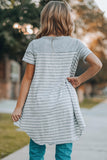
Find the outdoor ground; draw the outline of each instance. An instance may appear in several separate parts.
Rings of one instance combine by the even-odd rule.
[[[107,114],[107,102],[103,102],[97,105],[95,107],[95,105],[95,104],[100,102],[93,102],[93,108],[92,106],[92,101],[87,100],[88,104],[90,103],[91,105],[91,109],[80,108],[83,114],[88,127],[87,128],[86,134],[81,137],[80,141],[79,141],[73,145],[73,148],[72,159],[83,160],[87,159],[87,156],[89,156],[91,160],[98,160],[102,159],[103,160],[107,160],[106,154],[107,150],[106,151],[107,145],[107,136],[106,138],[107,132],[106,134],[107,129],[105,124],[107,120],[106,116]],[[19,127],[14,126],[10,118],[10,114],[2,114],[4,113],[0,114],[0,140],[0,148],[1,154],[0,152],[1,158],[9,154],[6,158],[2,159],[5,160],[14,160],[15,157],[15,160],[28,160],[28,148],[29,138],[26,134],[26,133],[16,130]],[[49,160],[54,160],[55,149],[55,145],[49,146],[47,144],[47,148],[45,156],[45,160],[48,160],[48,156],[52,158]],[[0,104],[0,112],[4,112],[3,111],[1,107],[3,105],[4,110],[6,105],[6,104],[11,105],[10,104],[15,106],[15,100],[4,104],[3,100]],[[7,113],[11,113],[13,107],[9,107],[11,108],[11,112],[9,109]],[[19,148],[24,147],[22,146],[26,146],[20,150],[18,150]],[[86,107],[86,99],[84,102]],[[14,152],[15,153],[11,154],[10,153]],[[13,151],[16,151],[17,149],[16,153]]]
[[[26,134],[25,132],[18,131],[18,127],[13,125],[10,114],[0,114],[0,158],[4,157],[9,154],[17,150],[22,147],[23,147],[29,143],[29,138]]]

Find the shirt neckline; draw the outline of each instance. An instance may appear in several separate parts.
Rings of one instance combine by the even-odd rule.
[[[50,38],[57,39],[66,37],[70,37],[73,38],[70,36],[43,36],[40,38],[47,38],[52,39]]]

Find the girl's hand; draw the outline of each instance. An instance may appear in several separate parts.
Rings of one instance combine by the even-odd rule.
[[[67,80],[72,84],[74,88],[78,87],[81,83],[79,77],[67,77]]]
[[[14,121],[18,121],[21,116],[22,110],[22,108],[20,108],[16,107],[13,112],[11,116],[12,120]]]

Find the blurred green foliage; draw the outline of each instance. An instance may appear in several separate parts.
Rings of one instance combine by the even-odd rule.
[[[21,25],[25,23],[29,23],[33,25],[33,27],[39,27],[39,26],[40,8],[36,8],[35,4],[34,3],[30,3],[30,0],[25,0],[27,1],[16,1],[14,2],[16,3],[11,2],[10,5],[5,5],[8,3],[6,3],[7,1],[2,2],[2,4],[0,10],[0,47],[0,55],[1,59],[4,53],[8,54],[10,58],[15,59],[15,60],[20,62],[21,59],[24,53],[26,48],[29,41],[29,39],[21,31],[19,34],[19,30],[13,28],[13,24],[17,22],[18,23]],[[18,5],[16,2],[19,2]]]

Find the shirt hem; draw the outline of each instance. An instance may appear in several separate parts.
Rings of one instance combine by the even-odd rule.
[[[19,121],[16,122],[14,122],[14,125],[17,126],[23,131],[36,143],[40,145],[47,145],[45,144],[50,145],[54,145],[68,143],[74,143],[80,140],[80,138],[84,133],[85,135],[85,130],[86,126],[85,124],[84,128],[82,128],[80,135],[77,136],[79,137],[73,138],[67,139],[69,138],[62,140],[61,140],[57,141],[59,140],[51,142],[45,141],[41,141],[34,138],[30,136],[30,134],[22,127],[20,125]]]

